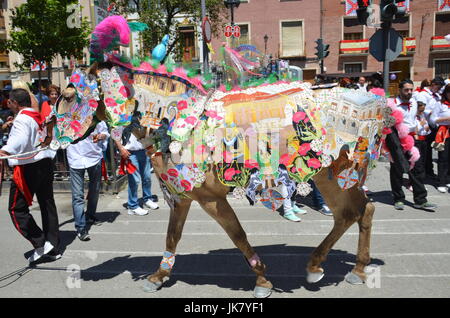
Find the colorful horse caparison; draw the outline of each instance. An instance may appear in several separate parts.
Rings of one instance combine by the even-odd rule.
[[[119,141],[129,128],[148,148],[152,163],[166,200],[171,208],[165,251],[159,269],[146,280],[144,291],[154,292],[162,286],[164,278],[169,277],[175,261],[176,250],[192,201],[197,201],[204,210],[219,223],[234,243],[242,252],[256,276],[255,297],[269,297],[273,285],[265,278],[266,266],[252,248],[240,223],[226,197],[232,186],[235,197],[248,199],[252,205],[259,201],[274,211],[281,206],[283,199],[288,199],[296,193],[305,195],[311,190],[307,180],[313,179],[333,213],[334,228],[312,254],[307,267],[307,282],[318,282],[324,275],[321,266],[331,248],[353,223],[357,222],[360,229],[356,265],[346,280],[355,283],[362,283],[366,277],[364,269],[369,262],[370,238],[374,208],[358,185],[366,178],[367,170],[378,157],[385,124],[390,114],[384,111],[384,97],[337,88],[330,90],[313,91],[309,85],[299,82],[274,82],[246,88],[208,90],[205,79],[191,76],[186,70],[168,65],[160,65],[152,61],[131,61],[113,54],[107,54],[107,63],[95,63],[87,73],[76,69],[71,78],[71,85],[77,89],[77,100],[70,105],[63,99],[58,107],[53,147],[64,146],[84,136],[98,119],[107,120],[112,128],[112,137]],[[121,43],[126,44],[126,27],[119,28],[108,18],[101,22],[120,35]],[[100,39],[102,35],[96,28],[95,39]]]

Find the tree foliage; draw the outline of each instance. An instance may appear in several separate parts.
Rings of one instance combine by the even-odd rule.
[[[200,25],[202,20],[201,9],[201,0],[161,0],[157,1],[139,0],[135,0],[129,1],[124,0],[120,1],[113,1],[118,12],[124,14],[138,12],[140,17],[140,21],[146,23],[150,28],[143,32],[144,51],[148,52],[158,45],[165,34],[170,35],[170,40],[168,50],[168,54],[173,53],[179,58],[182,51],[182,44],[180,41],[180,32],[178,32],[177,27],[181,20],[188,19],[191,24]],[[217,35],[222,28],[228,18],[226,9],[222,0],[206,0],[206,12],[211,22],[213,35]]]
[[[84,20],[78,25],[81,27],[74,27],[67,22],[75,12],[67,10],[68,6],[79,3],[75,0],[30,0],[25,3],[17,7],[12,9],[10,39],[2,42],[2,48],[10,51],[14,51],[22,55],[23,59],[21,64],[15,63],[20,69],[25,69],[29,68],[31,64],[37,61],[46,62],[49,66],[56,56],[81,58],[83,53],[83,48],[89,44],[90,27],[88,22]]]

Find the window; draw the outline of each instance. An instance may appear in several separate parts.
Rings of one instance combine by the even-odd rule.
[[[445,36],[449,33],[450,27],[450,16],[449,12],[444,14],[436,14],[435,29],[435,36]]]
[[[281,22],[281,34],[282,42],[281,57],[286,57],[305,56],[304,51],[303,28],[303,21],[291,21],[289,22]]]
[[[343,20],[344,28],[343,26],[344,34],[344,40],[362,40],[364,36],[363,30],[363,26],[359,24],[357,18],[352,17],[350,18],[344,18]]]
[[[172,93],[176,91],[176,82],[175,84],[172,80],[170,84],[170,92]]]
[[[392,27],[404,38],[410,37],[409,36],[409,16],[403,16],[405,17],[397,18],[393,21]]]
[[[160,79],[159,88],[160,90],[164,90],[165,88],[165,83],[163,79]]]
[[[363,67],[362,63],[344,63],[344,72],[347,73],[361,73],[362,71],[362,67]]]
[[[249,28],[249,24],[240,23],[236,23],[237,27],[238,25],[240,29],[240,36],[241,37],[237,38],[233,36],[227,38],[227,44],[230,46],[237,47],[241,45],[250,44]]]
[[[439,76],[445,79],[446,78],[450,78],[450,59],[446,59],[448,60],[435,60],[435,75],[436,77]]]

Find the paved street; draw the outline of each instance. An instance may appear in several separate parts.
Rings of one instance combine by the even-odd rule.
[[[23,253],[31,251],[31,245],[15,230],[7,212],[8,189],[4,189],[0,202],[3,211],[0,215],[0,297],[143,297],[151,298],[192,297],[251,298],[256,278],[246,265],[242,256],[219,226],[195,204],[191,209],[180,244],[172,277],[158,293],[146,294],[141,289],[145,276],[157,269],[165,247],[165,237],[169,213],[168,206],[160,200],[161,208],[144,217],[128,215],[122,205],[126,200],[126,190],[117,195],[101,195],[97,214],[105,223],[100,226],[93,226],[90,232],[91,242],[82,242],[76,238],[72,216],[70,194],[56,194],[64,255],[59,261],[41,264],[33,270],[25,269],[27,263]],[[358,228],[354,225],[333,248],[324,266],[326,277],[316,285],[306,284],[305,268],[310,254],[332,228],[332,218],[324,216],[308,207],[308,214],[302,217],[302,223],[290,222],[261,206],[251,207],[245,202],[230,200],[248,236],[250,242],[268,266],[268,277],[275,286],[272,298],[351,297],[448,297],[450,293],[450,195],[439,194],[433,186],[428,185],[429,200],[439,205],[438,211],[434,213],[417,210],[409,206],[403,211],[395,211],[391,205],[387,164],[380,163],[369,179],[368,185],[376,202],[371,251],[372,263],[379,265],[381,275],[379,288],[369,288],[365,285],[352,286],[344,281],[344,275],[354,266],[358,237]],[[77,269],[81,269],[80,280],[71,280],[70,275]],[[38,204],[33,205],[34,214],[40,223]],[[408,200],[412,201],[412,194],[405,190]],[[153,188],[162,198],[155,182]]]

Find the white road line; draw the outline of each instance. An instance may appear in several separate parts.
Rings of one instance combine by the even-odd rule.
[[[186,272],[188,273],[172,271],[171,276],[191,276],[204,277],[250,277],[254,278],[256,276],[253,274],[223,273],[194,273]],[[428,275],[416,274],[381,274],[381,277],[388,278],[450,278],[450,274],[432,274]],[[133,271],[127,270],[123,271],[107,270],[97,270],[81,269],[81,276],[84,273],[107,274],[124,274],[145,275],[149,275],[152,273],[148,271]],[[303,274],[267,274],[267,278],[271,278],[275,277],[280,278],[304,278],[307,276]],[[41,271],[53,271],[57,270],[64,271],[67,269],[63,268],[46,268],[42,266],[35,268]],[[336,277],[340,278],[345,277],[345,275],[325,274],[325,278],[328,277]]]
[[[155,256],[162,256],[162,252],[136,251],[106,251],[84,250],[66,250],[65,253],[76,254],[121,254],[121,255],[128,254],[144,255]],[[397,257],[420,256],[426,257],[429,256],[450,256],[450,253],[442,252],[437,252],[435,253],[371,253],[370,256],[373,257]],[[259,253],[258,255],[262,257],[284,257],[289,256],[310,257],[311,254],[303,253]],[[215,256],[232,256],[243,257],[241,253],[221,253],[203,254],[199,254],[196,252],[191,252],[189,253],[177,253],[176,256],[183,255],[188,256],[194,254],[198,256],[208,256],[206,257]],[[344,255],[341,253],[330,253],[326,256],[335,256],[339,257]]]
[[[329,234],[329,232],[323,233],[269,233],[265,232],[259,233],[252,233],[246,232],[247,236],[325,236]],[[441,232],[372,232],[372,235],[449,235],[450,231],[443,231]],[[90,234],[101,235],[145,235],[149,236],[151,235],[166,236],[168,232],[90,232]],[[214,233],[213,232],[193,233],[185,232],[182,236],[223,236],[228,235],[224,232],[220,232]],[[358,236],[359,232],[350,233],[345,233],[344,236]]]
[[[440,221],[446,221],[450,222],[450,218],[442,218],[440,219],[383,219],[373,220],[373,223],[382,222],[406,222],[404,221],[413,222],[418,221],[422,222],[427,221],[431,221],[435,222]],[[116,220],[110,223],[165,223],[169,222],[169,219],[165,220]],[[276,220],[239,220],[240,223],[276,223],[284,220],[278,219]],[[192,223],[218,223],[214,220],[187,220],[185,224]],[[314,223],[319,222],[334,223],[333,219],[330,218],[329,220],[302,220],[301,223]],[[107,223],[107,221],[104,222]]]

